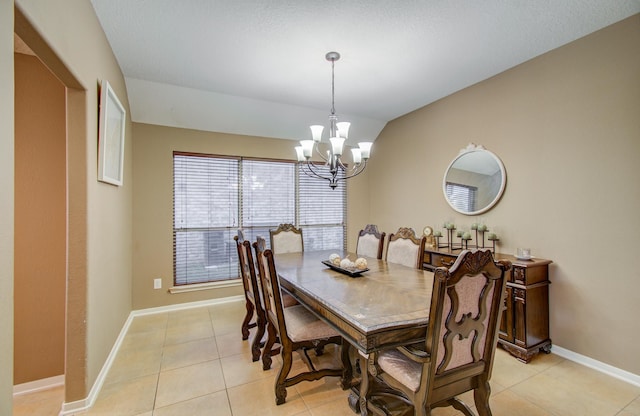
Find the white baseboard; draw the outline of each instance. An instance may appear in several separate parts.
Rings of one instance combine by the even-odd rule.
[[[109,354],[90,391],[88,396],[84,399],[72,402],[64,402],[59,416],[72,415],[78,412],[89,409],[94,403],[104,383],[104,381],[120,347],[133,319],[133,315],[130,313],[117,338]]]
[[[552,351],[553,353],[561,357],[593,369],[636,386],[640,387],[640,376],[596,360],[563,348],[553,344]]]
[[[91,389],[87,398],[72,402],[64,402],[59,416],[72,415],[80,411],[87,410],[93,406],[103,385],[109,370],[114,361],[118,351],[131,324],[135,317],[167,312],[220,304],[244,300],[244,296],[240,295],[223,298],[201,301],[170,305],[165,306],[132,311],[127,319],[98,376]]]
[[[25,394],[32,393],[64,385],[65,376],[62,375],[55,376],[16,385],[13,386],[13,396],[17,396]]]
[[[174,311],[190,309],[199,307],[215,305],[244,300],[245,299],[244,295],[237,295],[228,297],[209,300],[175,304],[132,311],[132,316],[141,316]]]

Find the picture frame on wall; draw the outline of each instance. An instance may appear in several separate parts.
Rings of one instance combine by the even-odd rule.
[[[98,160],[98,180],[107,183],[118,186],[123,185],[123,169],[126,111],[107,80],[103,80],[101,85],[99,115]]]

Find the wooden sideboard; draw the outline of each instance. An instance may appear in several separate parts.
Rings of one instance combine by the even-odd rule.
[[[522,362],[528,363],[537,352],[542,351],[549,354],[552,344],[549,335],[549,265],[553,261],[544,259],[536,258],[527,261],[519,260],[513,255],[497,253],[494,258],[512,261],[512,266],[507,284],[504,310],[500,325],[498,344]],[[462,250],[445,248],[438,249],[427,247],[424,252],[423,265],[424,269],[432,270],[441,266],[450,267]]]

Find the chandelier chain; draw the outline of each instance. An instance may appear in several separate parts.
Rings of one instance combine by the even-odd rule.
[[[331,92],[332,96],[331,115],[335,115],[335,79],[334,70],[335,60],[333,59],[331,60],[332,70],[332,79],[331,84],[332,88]]]

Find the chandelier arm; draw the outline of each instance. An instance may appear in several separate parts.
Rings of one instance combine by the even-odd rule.
[[[348,170],[353,170],[357,169],[358,165],[355,165],[354,163],[354,167],[350,169],[349,169],[347,165],[343,164],[342,160],[341,159],[337,159],[339,160],[337,161],[340,168],[345,172],[350,171]]]
[[[363,172],[366,166],[366,160],[359,165],[360,166],[354,167],[354,170],[358,170],[356,172],[352,174],[348,174],[343,177],[337,177],[336,179],[337,181],[342,180],[344,180],[352,178],[358,175]]]
[[[306,170],[303,166],[301,169],[303,173],[307,176],[311,178],[318,178],[318,176],[313,174],[313,172],[310,172],[307,167],[307,169]],[[322,179],[324,179],[323,177]]]
[[[334,174],[332,177],[326,176],[324,176],[320,174],[315,170],[313,168],[313,163],[311,162],[302,162],[304,163],[311,174],[310,176],[331,181],[335,176]]]
[[[347,165],[343,164],[342,160],[338,159],[338,167],[349,177],[351,177],[352,176],[348,176],[352,172],[354,172],[362,167],[363,169],[364,167],[362,162],[358,164],[354,164],[350,169]]]
[[[306,169],[305,170],[306,162],[299,162],[298,161],[297,166],[299,166],[301,171],[306,174],[306,175],[311,176],[308,171],[308,168]]]
[[[320,175],[315,171],[311,168],[311,163],[307,162],[300,162],[303,163],[303,172],[307,174],[309,176],[318,178],[322,179],[326,179]]]
[[[314,149],[317,155],[326,162],[328,163],[328,158],[322,154],[319,149],[319,146],[314,144]]]

